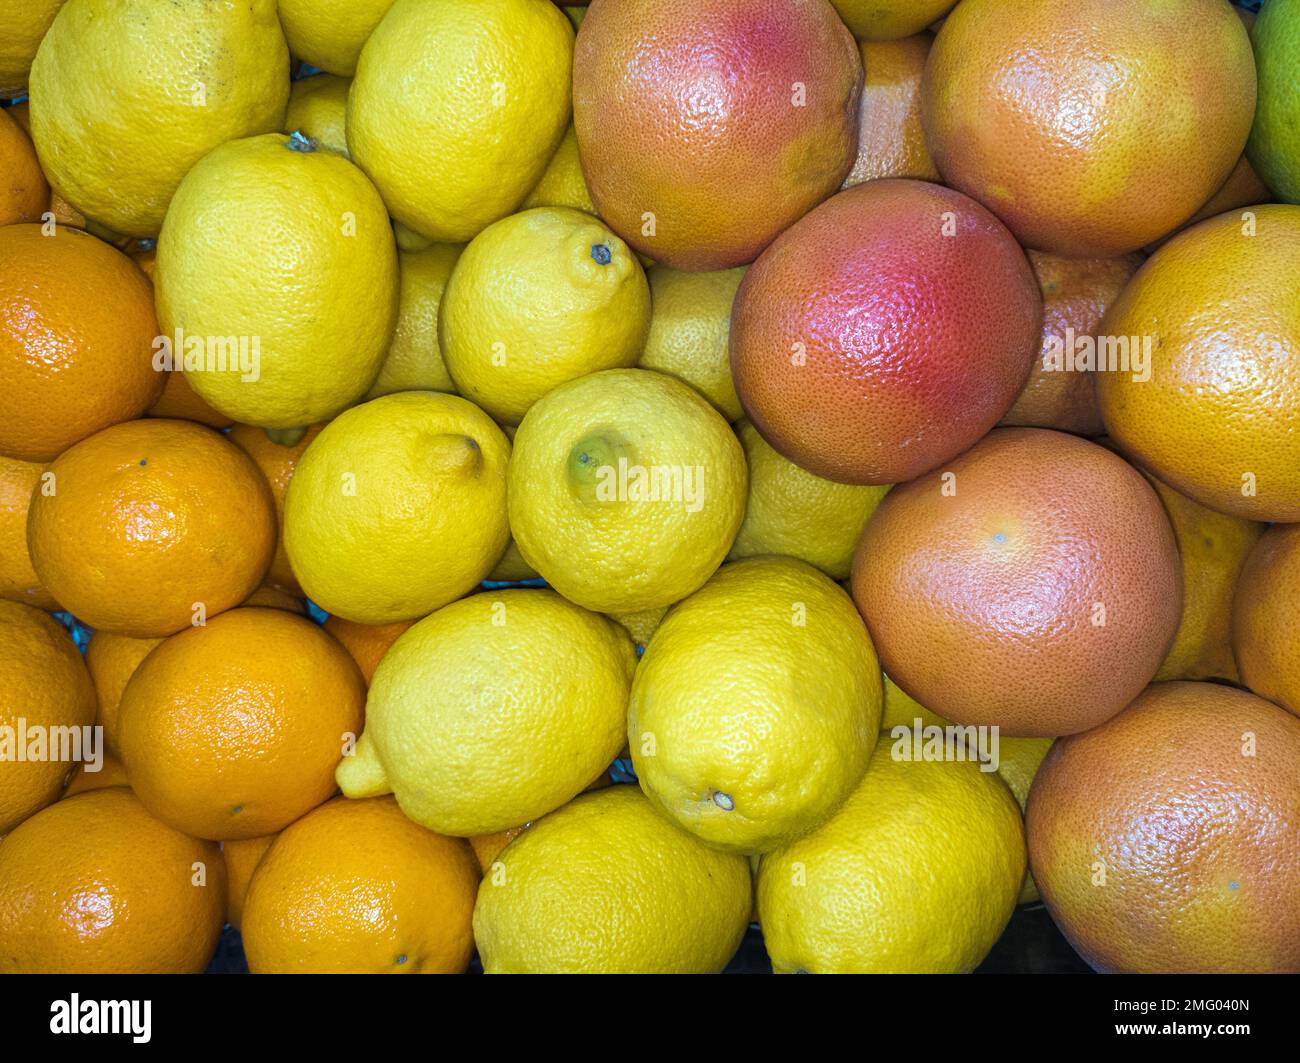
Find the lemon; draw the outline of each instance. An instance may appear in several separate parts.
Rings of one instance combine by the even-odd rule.
[[[437,327],[439,309],[449,279],[463,248],[454,244],[433,244],[423,250],[398,252],[399,304],[397,323],[391,343],[368,398],[405,390],[425,390],[453,392],[457,389],[446,367],[439,341]]]
[[[1030,787],[1039,768],[1055,740],[1054,738],[1019,738],[1000,736],[997,772],[1011,790],[1019,805],[1023,816]],[[1032,875],[1026,871],[1017,903],[1026,904],[1037,902],[1040,896]]]
[[[915,721],[920,718],[922,727],[935,726],[946,727],[950,722],[919,703],[894,683],[888,676],[884,675],[884,691],[881,730],[887,733],[900,726],[911,729],[916,726]]]
[[[849,577],[854,550],[865,523],[888,491],[890,486],[858,486],[833,482],[812,474],[785,458],[769,445],[746,418],[735,427],[746,454],[750,474],[746,513],[729,556],[734,559],[766,554],[786,554],[807,561],[837,580]]]
[[[465,242],[518,206],[540,179],[563,136],[571,115],[571,74],[574,33],[566,17],[548,0],[398,0],[370,37],[361,54],[349,100],[347,134],[352,156],[377,184],[393,218],[422,235],[441,242]]]
[[[40,43],[65,0],[0,0],[0,26],[4,26],[4,33],[0,40],[0,99],[21,95],[26,91],[30,68]]]
[[[510,444],[486,414],[460,397],[429,392],[405,392],[379,398],[346,411],[324,428],[299,460],[284,503],[284,542],[292,568],[307,596],[327,611],[358,623],[379,624],[421,617],[468,592],[484,578],[504,552],[510,535],[506,515],[506,471]]]
[[[657,263],[648,270],[653,309],[648,336],[639,363],[643,368],[652,369],[675,376],[694,387],[730,422],[742,417],[742,408],[733,384],[728,351],[732,303],[747,267],[705,272],[683,272]]]
[[[551,158],[541,178],[522,204],[520,210],[538,207],[567,207],[595,215],[597,211],[591,199],[581,167],[578,145],[574,126],[570,124],[559,146]]]
[[[557,590],[576,603],[600,612],[627,613],[668,605],[702,586],[724,558],[742,518],[747,477],[742,449],[726,422],[695,391],[670,377],[640,369],[612,369],[563,384],[534,405],[518,428],[510,466],[509,521],[523,558]]]
[[[617,786],[576,799],[514,838],[484,875],[474,912],[473,932],[487,973],[716,973],[725,966],[744,936],[751,905],[750,873],[745,858],[712,850],[656,814],[635,786]]]
[[[172,338],[176,360],[186,359],[186,377],[196,393],[216,409],[244,424],[287,429],[326,420],[362,397],[374,381],[394,330],[398,298],[396,247],[381,200],[365,176],[347,160],[308,141],[270,134],[223,144],[193,168],[178,189],[159,240],[155,276],[158,316],[164,335]],[[239,358],[214,359],[219,354],[238,344]],[[196,369],[188,362],[192,343],[202,356]]]
[[[288,44],[293,54],[307,63],[332,74],[350,76],[354,73],[362,47],[393,4],[393,0],[278,0],[279,15]]]
[[[668,606],[659,607],[628,613],[620,613],[610,614],[613,619],[624,627],[639,646],[647,645],[667,612]]]
[[[345,125],[346,103],[351,79],[322,73],[292,82],[288,106],[282,131],[288,133],[299,132],[313,140],[319,146],[348,157]]]
[[[767,851],[812,831],[830,816],[860,781],[878,737],[882,695],[879,665],[867,630],[847,593],[815,568],[791,558],[754,558],[726,565],[700,590],[676,606],[663,619],[646,648],[633,684],[628,715],[628,739],[640,784],[656,807],[713,846],[746,853]]]
[[[757,910],[776,973],[962,973],[974,970],[997,940],[1013,912],[1026,868],[1024,829],[1014,797],[995,773],[984,773],[974,761],[897,761],[891,758],[891,743],[882,739],[859,786],[825,826],[789,846],[763,856],[757,875]]]
[[[544,589],[510,589],[480,593],[437,610],[401,635],[378,665],[370,685],[365,728],[353,756],[345,757],[336,772],[339,785],[348,797],[367,797],[391,791],[409,818],[437,832],[460,836],[486,835],[538,819],[580,793],[616,757],[623,743],[628,689],[637,658],[630,637],[608,619],[585,610]]]
[[[513,215],[486,227],[466,248],[448,282],[439,315],[439,338],[449,372],[459,391],[500,421],[517,424],[537,400],[560,384],[595,371],[634,365],[644,345],[650,314],[649,290],[642,268],[627,245],[595,217],[567,208],[540,208]]]
[[[31,117],[33,138],[44,170],[56,192],[88,218],[123,236],[157,236],[170,201],[185,174],[209,151],[228,140],[280,129],[288,98],[288,53],[278,19],[275,0],[252,0],[238,4],[213,4],[195,0],[167,3],[150,0],[68,0],[42,42],[31,71]]]
[[[1246,153],[1260,176],[1282,201],[1300,204],[1300,3],[1295,0],[1271,0],[1262,10],[1251,34],[1258,75],[1258,105]]]
[[[503,582],[514,582],[539,578],[538,574],[523,558],[512,538],[504,554],[488,576],[488,580]]]
[[[403,251],[417,251],[426,250],[435,244],[435,241],[417,233],[398,222],[394,222],[393,226],[395,238],[399,249]]]

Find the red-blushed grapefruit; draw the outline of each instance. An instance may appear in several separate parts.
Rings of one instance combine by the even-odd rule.
[[[1172,641],[1182,613],[1182,575],[1175,537],[1160,500],[1143,475],[1111,451],[1075,436],[1039,429],[998,428],[968,452],[929,475],[892,489],[868,522],[856,551],[851,589],[888,675],[908,694],[935,713],[964,725],[998,725],[1007,735],[1048,737],[1081,732],[1114,716],[1150,682]]]
[[[750,263],[773,238],[840,186],[854,161],[858,104],[863,76],[857,45],[827,0],[593,0],[577,35],[573,83],[574,121],[586,183],[601,217],[635,250],[681,270],[714,270]]]
[[[1008,426],[1045,427],[1087,436],[1100,436],[1105,430],[1097,403],[1093,369],[1095,364],[1096,334],[1106,311],[1142,263],[1137,253],[1108,259],[1071,259],[1030,250],[1028,257],[1042,291],[1044,312],[1039,356],[1034,362],[1028,382],[1001,423]],[[1092,361],[1087,358],[1089,350],[1094,352]]]
[[[780,236],[748,271],[732,308],[731,366],[740,402],[763,437],[788,459],[823,478],[857,484],[897,483],[921,475],[971,446],[1001,419],[1025,383],[1038,345],[1042,307],[1038,286],[1025,255],[1005,227],[977,202],[949,189],[919,180],[870,181],[839,193]]]
[[[1026,246],[1078,257],[1110,257],[1135,250],[1167,234],[1193,214],[1224,184],[1244,149],[1255,107],[1254,63],[1247,31],[1224,0],[1074,0],[1069,4],[1053,0],[964,0],[947,18],[930,53],[923,89],[923,117],[928,145],[947,183],[976,198],[1000,216]]]
[[[1056,741],[1036,775],[1026,804],[1030,869],[1054,921],[1085,960],[1099,971],[1125,973],[1300,973],[1300,721],[1277,706],[1246,692],[1213,683],[1156,683],[1117,716],[1093,730]]]
[[[1238,583],[1233,604],[1232,631],[1233,651],[1243,682],[1257,694],[1279,704],[1300,717],[1300,585],[1300,525],[1275,525],[1265,531],[1247,558]]]

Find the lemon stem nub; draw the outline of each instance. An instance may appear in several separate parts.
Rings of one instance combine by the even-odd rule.
[[[612,252],[609,246],[603,243],[593,244],[591,250],[591,256],[600,265],[608,265],[612,260]]]
[[[716,790],[712,795],[713,802],[722,810],[729,812],[734,810],[734,801],[730,795]]]
[[[296,130],[290,134],[285,145],[289,150],[306,153],[316,152],[317,146],[315,141],[301,132]]]

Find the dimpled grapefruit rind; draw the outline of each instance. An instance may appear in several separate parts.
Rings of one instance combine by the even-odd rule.
[[[1300,717],[1300,611],[1300,525],[1275,525],[1264,533],[1247,558],[1239,579],[1233,605],[1232,638],[1234,653],[1244,683],[1257,694],[1279,704]]]
[[[716,270],[750,263],[773,238],[842,184],[854,161],[858,104],[863,75],[857,45],[825,0],[593,0],[580,28],[574,58],[574,120],[586,182],[600,215],[637,251],[681,270]]]
[[[1097,373],[1098,400],[1111,437],[1125,454],[1173,488],[1212,509],[1256,521],[1300,522],[1300,206],[1265,205],[1207,220],[1176,236],[1149,258],[1107,313],[1100,332],[1149,348],[1149,380],[1135,371]]]
[[[1038,429],[998,429],[961,457],[930,475],[892,489],[868,522],[855,559],[852,589],[887,674],[914,699],[942,716],[966,725],[998,725],[1008,735],[1049,737],[1086,730],[1120,711],[1151,680],[1172,642],[1182,610],[1182,576],[1176,540],[1160,500],[1143,476],[1114,453],[1075,436]]]
[[[1027,821],[1031,871],[1053,919],[1077,951],[1098,971],[1132,973],[1300,972],[1300,804],[1300,720],[1254,695],[1217,684],[1180,682],[1155,684],[1121,714],[1094,730],[1057,741],[1036,775],[1028,800]]]
[[[856,484],[888,484],[914,479],[971,446],[1002,418],[1026,382],[1039,341],[1042,305],[1037,282],[1025,256],[1003,224],[975,201],[941,186],[915,180],[871,181],[840,193],[781,235],[744,276],[732,313],[731,364],[742,405],[764,438],[789,460],[824,478]]]
[[[1243,25],[1223,0],[1142,0],[1118,5],[1109,0],[1080,0],[1065,5],[1050,0],[965,0],[947,18],[931,51],[923,86],[923,118],[928,146],[947,184],[977,198],[996,213],[1028,247],[1076,257],[1108,257],[1133,251],[1170,232],[1203,205],[1227,179],[1245,146],[1255,106],[1255,77],[1249,39]]]

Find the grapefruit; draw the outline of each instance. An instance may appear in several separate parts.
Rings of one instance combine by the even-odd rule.
[[[904,177],[938,181],[939,174],[925,144],[921,116],[920,94],[923,73],[933,38],[930,33],[920,33],[903,39],[860,43],[860,51],[865,77],[859,109],[857,157],[843,186],[848,187],[869,180],[887,177]]]
[[[1139,0],[1118,5],[1111,0],[1029,0],[1011,5],[1000,0],[965,0],[950,14],[938,34],[927,65],[922,106],[927,142],[946,183],[978,199],[1002,218],[1021,241],[1034,248],[1077,257],[1109,257],[1135,250],[1168,233],[1190,216],[1227,180],[1245,145],[1255,106],[1254,66],[1247,32],[1228,4],[1218,0]]]
[[[1039,336],[1042,309],[1038,286],[1024,254],[1004,226],[974,200],[940,186],[917,180],[873,181],[841,192],[779,237],[745,275],[732,312],[731,359],[738,395],[754,426],[777,451],[817,476],[846,483],[883,484],[911,480],[968,448],[998,422],[1025,384]]]
[[[841,185],[854,160],[858,103],[863,77],[857,46],[827,0],[593,0],[577,34],[573,82],[574,121],[585,179],[600,216],[637,251],[679,269],[714,270],[750,263],[771,240]]]
[[[1074,436],[1037,429],[999,429],[940,471],[892,489],[869,520],[855,556],[852,591],[889,677],[921,704],[958,724],[999,726],[1007,735],[1049,737],[1087,730],[1117,713],[1150,682],[1172,642],[1181,614],[1182,581],[1177,542],[1158,497],[1140,473],[1111,451]]]
[[[1295,604],[1300,600],[1300,525],[1276,525],[1264,533],[1246,560],[1237,588],[1233,609],[1232,634],[1235,655],[1244,683],[1256,693],[1281,705],[1300,717],[1300,619]]]
[[[1300,972],[1300,799],[1300,721],[1259,697],[1218,684],[1178,682],[1155,684],[1119,715],[1094,730],[1056,741],[1036,775],[1027,803],[1027,829],[1031,871],[1054,921],[1085,960],[1100,971],[1130,973]]]

